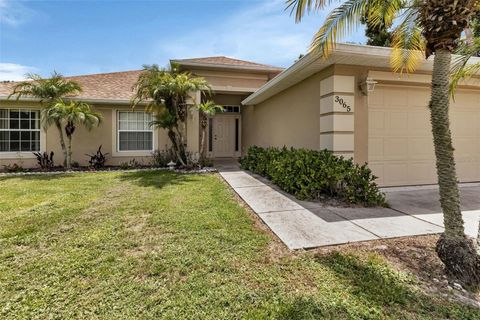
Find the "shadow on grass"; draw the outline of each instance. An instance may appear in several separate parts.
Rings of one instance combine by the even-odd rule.
[[[399,304],[403,305],[415,301],[417,294],[413,291],[409,285],[413,283],[413,279],[402,273],[395,271],[378,258],[373,256],[364,261],[353,255],[335,252],[325,256],[317,256],[316,259],[319,263],[327,267],[332,271],[345,283],[351,287],[352,293],[360,297],[364,300],[380,306],[384,305]]]
[[[120,175],[119,178],[122,181],[133,183],[139,186],[146,187],[164,188],[167,185],[180,185],[194,180],[195,179],[192,175],[188,174],[184,174],[165,171],[140,171],[136,172],[127,172]]]
[[[30,181],[46,181],[55,180],[59,178],[61,178],[70,177],[74,175],[74,173],[60,173],[58,174],[46,174],[14,175],[9,175],[0,177],[0,181],[5,181],[9,180],[18,179]]]
[[[479,310],[468,306],[439,300],[413,288],[414,280],[405,274],[394,270],[379,258],[374,256],[364,260],[352,254],[346,254],[335,252],[324,256],[319,255],[315,257],[316,262],[326,267],[333,272],[337,279],[339,288],[333,289],[339,291],[338,298],[317,301],[314,296],[296,297],[291,301],[282,305],[277,316],[278,319],[358,319],[411,318],[423,318],[478,319]]]

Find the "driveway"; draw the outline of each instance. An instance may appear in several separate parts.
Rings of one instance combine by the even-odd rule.
[[[443,227],[443,217],[439,201],[439,194],[438,187],[434,186],[424,186],[422,187],[388,188],[382,190],[386,193],[388,202],[393,210],[415,217],[423,221],[426,221]],[[465,224],[465,228],[467,235],[476,238],[478,230],[478,225],[480,218],[480,184],[476,183],[469,184],[460,184],[461,204],[461,208]]]
[[[329,206],[319,202],[300,201],[293,196],[284,192],[263,177],[241,170],[236,162],[226,160],[215,164],[223,178],[279,238],[291,249],[311,248],[353,242],[419,235],[435,234],[443,232],[443,217],[439,204],[438,188],[434,186],[429,186],[394,188],[384,188],[390,208],[337,207]],[[480,184],[462,184],[460,188],[461,192],[462,210],[467,234],[472,237],[476,237],[480,218]]]

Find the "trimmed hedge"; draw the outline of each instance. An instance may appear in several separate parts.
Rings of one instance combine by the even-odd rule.
[[[345,201],[352,204],[361,204],[365,206],[386,206],[385,195],[381,193],[375,181],[376,178],[366,164],[361,166],[354,163],[352,159],[347,159],[341,156],[335,156],[331,151],[325,150],[319,151],[302,149],[272,148],[263,148],[254,146],[249,148],[247,156],[240,160],[242,168],[266,177],[285,191],[294,195],[299,199],[308,200],[319,199],[321,195],[328,195]]]

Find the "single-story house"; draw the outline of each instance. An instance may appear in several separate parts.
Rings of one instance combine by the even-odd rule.
[[[307,54],[285,70],[271,66],[224,57],[175,60],[182,68],[206,79],[213,86],[215,103],[226,106],[225,111],[209,120],[207,148],[209,158],[239,158],[251,145],[321,149],[329,149],[340,155],[351,157],[358,163],[367,162],[382,186],[436,184],[435,162],[428,106],[432,66],[432,60],[425,61],[414,74],[396,74],[391,71],[390,60],[391,49],[361,45],[339,44],[327,59],[315,52]],[[151,118],[140,109],[131,110],[132,87],[141,71],[122,72],[71,77],[83,86],[84,92],[76,98],[89,102],[105,116],[104,124],[90,132],[82,131],[76,134],[74,159],[84,164],[87,159],[82,154],[94,152],[100,143],[109,154],[109,163],[116,164],[132,159],[147,161],[154,149],[162,149],[169,143],[165,132],[152,129],[145,125]],[[34,166],[31,150],[53,150],[60,158],[61,154],[55,130],[43,131],[38,124],[38,102],[30,99],[6,100],[13,83],[0,84],[0,165],[15,162],[23,161],[24,166]],[[459,87],[451,106],[451,123],[459,181],[464,182],[480,181],[480,78],[473,78]],[[193,152],[199,152],[199,114],[192,109],[187,120],[187,148]],[[15,121],[19,123],[15,128],[7,126]]]

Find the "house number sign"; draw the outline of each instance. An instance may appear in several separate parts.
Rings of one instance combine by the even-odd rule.
[[[343,98],[339,97],[340,96],[335,96],[335,102],[339,104],[344,108],[348,111],[346,112],[351,112],[351,106],[346,103]]]

